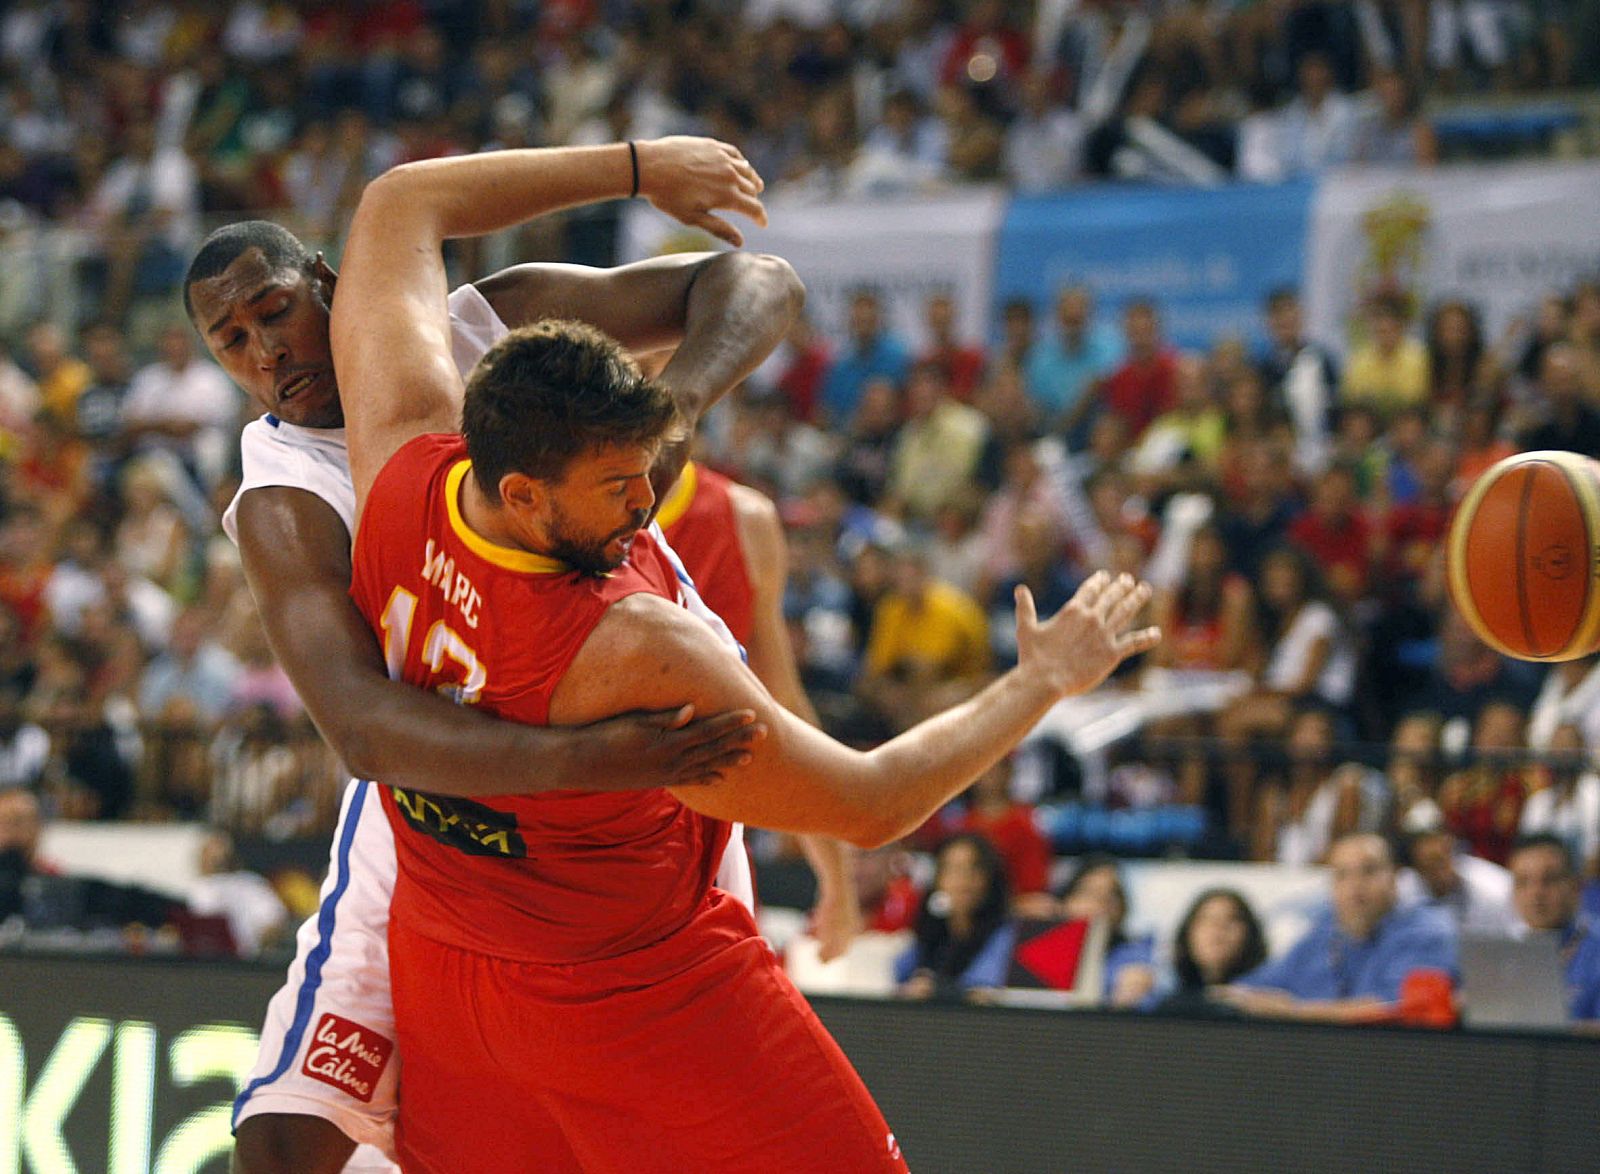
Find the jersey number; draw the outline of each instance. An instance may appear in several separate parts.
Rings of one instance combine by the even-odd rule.
[[[421,656],[425,667],[436,676],[445,675],[445,661],[450,661],[459,675],[459,680],[438,682],[435,688],[461,704],[473,704],[479,701],[487,680],[486,671],[475,652],[454,629],[442,620],[437,620],[429,628],[423,643]],[[384,634],[384,653],[389,676],[396,680],[402,679],[419,597],[401,587],[394,587],[382,614],[381,623]]]

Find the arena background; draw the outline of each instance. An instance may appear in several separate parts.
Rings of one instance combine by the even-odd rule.
[[[1167,989],[1178,923],[1198,892],[1221,883],[1247,896],[1279,954],[1325,912],[1329,837],[1359,827],[1407,842],[1442,829],[1486,876],[1519,830],[1556,832],[1581,860],[1585,909],[1600,913],[1600,676],[1504,662],[1464,633],[1443,592],[1439,535],[1465,485],[1493,459],[1529,446],[1600,450],[1600,4],[1487,0],[1039,3],[978,0],[364,0],[360,2],[0,2],[0,814],[0,1174],[224,1170],[228,1111],[296,920],[314,910],[342,777],[268,653],[219,515],[237,481],[237,431],[254,412],[199,352],[183,316],[177,278],[208,228],[249,215],[282,220],[335,260],[361,185],[395,163],[464,151],[706,132],[736,142],[767,176],[770,220],[747,244],[788,258],[808,287],[808,323],[706,423],[699,456],[776,500],[793,548],[785,610],[806,685],[831,731],[864,745],[896,732],[920,701],[888,698],[870,632],[898,591],[888,564],[921,550],[978,632],[972,662],[933,684],[970,687],[1011,660],[1009,586],[1027,580],[1050,607],[1096,565],[1148,574],[1170,608],[1194,607],[1191,547],[1206,518],[1222,524],[1227,589],[1249,599],[1241,653],[1137,665],[1091,697],[1058,706],[1001,775],[998,804],[975,797],[859,867],[868,916],[886,935],[845,970],[816,967],[805,933],[814,887],[790,840],[754,837],[766,929],[879,1099],[915,1170],[1596,1170],[1587,1124],[1600,1051],[1571,1033],[1330,1027],[1102,1010],[1044,1011],[897,998],[887,961],[907,944],[941,841],[960,828],[1004,829],[1011,878],[1032,911],[1056,904],[1079,859],[1109,851],[1129,897],[1123,929]],[[455,281],[529,259],[609,264],[714,245],[637,202],[613,201],[449,250]],[[1239,706],[1264,694],[1288,621],[1265,596],[1264,551],[1279,541],[1301,552],[1346,674],[1301,688],[1285,720],[1246,729]],[[1308,415],[1269,330],[1268,298],[1295,293],[1326,402]],[[1156,311],[1155,368],[1128,377],[1176,413],[1152,423],[1118,396],[1131,305]],[[1370,381],[1376,310],[1396,306],[1412,368],[1405,388]],[[1079,371],[1058,344],[1057,299],[1084,291],[1098,360]],[[851,305],[864,290],[879,297],[889,345],[864,360]],[[975,446],[934,445],[915,393]],[[880,417],[855,409],[872,374],[887,378]],[[36,850],[16,800],[25,794],[45,825]],[[929,331],[938,298],[952,306],[952,338]],[[189,905],[231,921],[225,937],[187,913]],[[1013,850],[1043,865],[1022,884]]]

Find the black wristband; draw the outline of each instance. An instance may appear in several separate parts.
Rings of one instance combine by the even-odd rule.
[[[632,188],[629,199],[639,196],[640,176],[638,156],[635,141],[629,140],[627,144],[629,150],[632,170]]]

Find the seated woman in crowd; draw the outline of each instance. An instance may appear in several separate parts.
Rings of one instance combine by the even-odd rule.
[[[1246,898],[1232,888],[1210,888],[1197,895],[1179,924],[1174,943],[1173,974],[1168,984],[1147,1001],[1147,1007],[1167,1013],[1212,1013],[1220,1008],[1206,996],[1208,989],[1230,983],[1263,963],[1267,957],[1266,939],[1260,920]]]
[[[921,999],[1003,986],[1014,936],[1008,922],[1009,886],[1001,856],[991,843],[980,834],[962,833],[950,838],[937,850],[935,880],[916,917],[914,943],[896,962],[895,977],[903,997]]]
[[[1285,546],[1268,553],[1261,566],[1260,626],[1267,653],[1257,688],[1231,705],[1218,719],[1218,732],[1228,756],[1228,831],[1242,841],[1247,835],[1255,807],[1256,765],[1248,750],[1253,739],[1284,737],[1294,711],[1311,701],[1339,712],[1350,702],[1355,680],[1356,654],[1347,629],[1330,602],[1311,561],[1301,550]]]
[[[1152,602],[1152,622],[1162,629],[1164,640],[1148,657],[1147,687],[1159,686],[1167,691],[1226,684],[1231,678],[1242,677],[1255,658],[1254,594],[1247,579],[1228,570],[1228,550],[1221,530],[1212,522],[1201,526],[1191,540],[1187,573],[1175,587],[1158,591]],[[1208,760],[1202,751],[1186,750],[1173,755],[1179,803],[1203,805],[1208,787]],[[1197,712],[1151,722],[1146,734],[1153,739],[1210,737],[1214,729],[1211,712],[1197,708]]]
[[[1153,943],[1149,937],[1130,938],[1125,931],[1128,902],[1117,861],[1109,855],[1095,853],[1083,857],[1066,885],[1061,902],[1061,915],[1068,919],[1102,919],[1110,926],[1110,933],[1105,963],[1104,996],[1110,1007],[1135,1008],[1152,993],[1156,984]]]

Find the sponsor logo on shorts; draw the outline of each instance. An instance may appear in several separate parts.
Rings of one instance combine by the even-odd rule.
[[[412,828],[446,845],[469,855],[524,859],[527,854],[525,842],[517,829],[516,816],[464,798],[439,796],[393,787],[391,791],[402,816]]]
[[[377,1032],[335,1014],[327,1013],[319,1021],[306,1055],[302,1070],[305,1075],[333,1086],[364,1103],[369,1102],[393,1051],[393,1042]]]

